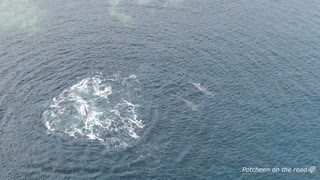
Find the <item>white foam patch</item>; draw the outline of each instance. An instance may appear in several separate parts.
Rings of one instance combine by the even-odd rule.
[[[138,117],[137,112],[139,98],[136,95],[139,88],[139,83],[135,75],[132,75],[126,78],[122,78],[116,77],[112,79],[103,77],[102,75],[96,75],[96,76],[84,79],[68,88],[56,97],[54,97],[48,109],[43,114],[45,125],[49,131],[59,134],[68,135],[77,138],[103,142],[107,147],[115,146],[126,147],[139,138],[137,131],[145,126]]]

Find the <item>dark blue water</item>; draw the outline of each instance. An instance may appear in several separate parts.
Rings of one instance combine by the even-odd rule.
[[[320,172],[263,173],[243,172],[243,167],[280,168],[303,168],[313,166],[319,168],[320,146],[320,1],[314,0],[301,1],[297,0],[227,0],[223,1],[211,0],[161,0],[157,1],[101,0],[57,0],[53,1],[43,0],[0,0],[0,180],[15,180],[66,179],[70,180],[109,179],[211,179],[224,180],[235,179],[244,180],[263,179],[274,180],[283,179],[287,180],[320,179]],[[96,90],[90,82],[97,76],[103,81]],[[70,90],[85,79],[92,79],[81,89]],[[96,93],[112,87],[112,93],[107,96]],[[55,97],[61,104],[54,103]],[[104,113],[96,116],[91,114]]]

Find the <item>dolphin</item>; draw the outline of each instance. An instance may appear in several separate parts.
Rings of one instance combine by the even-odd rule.
[[[84,104],[80,106],[79,109],[78,108],[80,114],[86,119],[87,119],[88,115],[88,111],[86,105]]]
[[[201,83],[197,83],[193,82],[190,81],[191,84],[195,86],[198,90],[204,93],[204,94],[212,96],[214,94],[212,92],[208,91],[206,87],[202,86]]]
[[[179,99],[185,102],[187,106],[191,108],[193,111],[197,111],[198,109],[198,105],[197,105],[193,102],[183,98],[181,96],[177,96],[178,98]]]
[[[84,105],[85,115],[86,118],[88,115],[87,109]]]

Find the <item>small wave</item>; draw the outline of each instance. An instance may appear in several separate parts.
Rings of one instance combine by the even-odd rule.
[[[54,97],[48,109],[43,114],[43,119],[48,130],[55,133],[63,135],[68,135],[75,138],[86,139],[94,141],[99,141],[103,143],[108,147],[115,146],[125,147],[131,144],[135,140],[139,139],[137,132],[138,129],[142,129],[144,125],[137,115],[137,108],[140,106],[137,102],[139,98],[137,97],[135,91],[139,89],[139,84],[135,74],[125,78],[116,77],[112,78],[106,78],[101,75],[96,75],[96,76],[84,79],[68,88],[56,97]]]

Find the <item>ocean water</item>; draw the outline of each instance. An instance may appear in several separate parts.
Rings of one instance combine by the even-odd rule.
[[[0,0],[0,180],[45,180],[168,179],[195,180],[199,179],[218,180],[297,180],[320,179],[319,170],[310,168],[320,168],[320,0],[223,0],[76,0]],[[244,168],[279,168],[280,172],[245,172]],[[307,168],[308,172],[293,172],[293,168]],[[283,172],[282,168],[292,168],[292,172]]]

